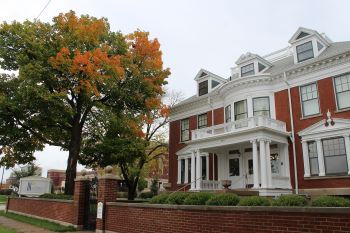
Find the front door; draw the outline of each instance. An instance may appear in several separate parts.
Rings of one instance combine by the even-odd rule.
[[[253,186],[253,165],[252,152],[245,152],[243,158],[244,158],[244,162],[243,166],[244,168],[245,188],[252,188]]]
[[[241,159],[239,154],[230,154],[228,158],[228,172],[229,178],[231,181],[232,182],[230,188],[232,189],[237,188],[241,188],[242,186],[242,178]]]

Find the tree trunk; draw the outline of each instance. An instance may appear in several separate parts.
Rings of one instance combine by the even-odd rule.
[[[79,122],[77,119],[74,124],[72,131],[70,146],[69,150],[69,154],[67,162],[66,174],[65,183],[65,194],[68,195],[73,195],[74,193],[74,181],[76,177],[76,173],[77,165],[78,160],[81,147],[81,143],[82,131],[81,127],[79,126]]]
[[[134,181],[129,181],[128,192],[128,200],[134,200],[135,198],[136,191],[137,185]]]

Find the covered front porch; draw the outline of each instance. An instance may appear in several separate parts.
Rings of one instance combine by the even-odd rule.
[[[280,132],[265,127],[261,128],[255,126],[238,132],[225,132],[211,135],[190,141],[186,147],[178,152],[178,184],[188,185],[191,191],[210,191],[224,189],[223,183],[229,183],[229,189],[246,189],[259,191],[259,195],[268,196],[273,196],[287,193],[291,193],[291,188],[289,167],[288,146],[287,136],[290,134],[285,131]]]

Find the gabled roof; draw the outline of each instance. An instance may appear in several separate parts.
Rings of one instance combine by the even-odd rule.
[[[219,76],[213,73],[202,68],[202,70],[201,68],[195,77],[194,80],[197,81],[207,76],[208,75],[216,79],[222,81],[220,82],[224,82],[228,81],[226,79]]]
[[[297,30],[289,40],[289,41],[287,42],[292,43],[297,40],[298,36],[302,33],[306,33],[310,35],[317,34],[318,34],[318,32],[314,30],[302,27],[299,27]]]
[[[334,118],[333,120],[334,124],[330,124],[326,125],[326,120],[324,119],[318,122],[299,132],[298,135],[302,137],[305,136],[315,135],[319,135],[323,133],[336,133],[336,131],[345,130],[349,130],[350,132],[350,119]]]
[[[258,55],[253,53],[247,52],[246,54],[242,54],[239,58],[235,63],[238,65],[251,60],[256,59],[260,60],[263,63],[269,66],[273,65],[270,62]]]

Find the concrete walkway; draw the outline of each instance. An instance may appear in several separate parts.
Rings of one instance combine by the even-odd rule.
[[[25,223],[24,223],[14,220],[1,216],[0,217],[0,225],[2,225],[6,227],[11,228],[19,232],[20,233],[52,233],[54,232],[41,228]],[[76,231],[73,233],[93,233],[90,231]]]

